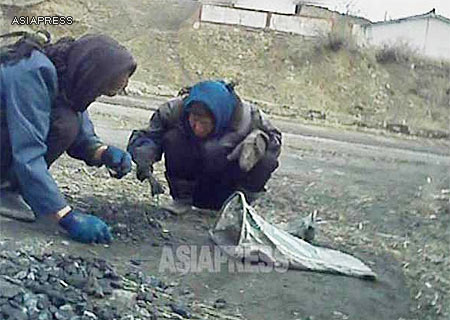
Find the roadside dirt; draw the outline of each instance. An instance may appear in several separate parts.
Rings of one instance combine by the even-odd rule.
[[[93,256],[107,259],[121,271],[138,270],[178,283],[181,288],[189,288],[200,301],[215,302],[219,297],[227,300],[226,311],[232,314],[242,314],[247,319],[389,319],[447,319],[450,311],[448,305],[450,282],[448,271],[450,262],[445,250],[450,242],[448,189],[450,184],[448,172],[450,161],[448,154],[448,141],[412,139],[398,136],[376,137],[370,143],[370,134],[304,126],[276,121],[285,133],[281,165],[269,182],[267,194],[256,202],[256,210],[269,221],[276,224],[299,218],[317,209],[320,217],[327,223],[322,223],[315,243],[350,253],[368,263],[380,277],[378,281],[370,282],[347,277],[307,272],[289,271],[285,273],[272,272],[268,274],[230,272],[225,267],[218,272],[182,273],[160,272],[161,254],[166,246],[176,248],[180,245],[212,246],[207,231],[214,222],[215,214],[193,212],[180,216],[172,216],[159,209],[155,200],[151,199],[149,186],[138,182],[132,173],[120,181],[112,179],[104,168],[91,168],[63,156],[51,170],[72,205],[95,213],[108,221],[113,228],[116,240],[110,247],[82,245],[69,240],[47,221],[30,224],[1,219],[1,248],[15,249],[28,246],[77,255]],[[152,111],[96,103],[91,109],[97,132],[106,142],[124,147],[131,130],[144,126]],[[157,164],[156,173],[163,182],[163,164]],[[165,194],[159,201],[165,201],[169,198]]]

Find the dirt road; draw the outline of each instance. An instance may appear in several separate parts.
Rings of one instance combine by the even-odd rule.
[[[94,255],[108,259],[123,270],[138,269],[151,274],[158,274],[191,289],[199,299],[213,302],[219,298],[226,299],[228,311],[241,313],[248,319],[330,319],[446,319],[450,310],[448,304],[449,267],[448,248],[450,241],[448,196],[450,157],[449,142],[377,135],[304,125],[278,120],[273,121],[284,131],[284,144],[280,167],[268,185],[268,194],[256,204],[257,211],[273,223],[289,221],[317,209],[324,222],[317,237],[317,244],[332,247],[355,255],[370,265],[379,276],[379,281],[373,282],[332,275],[291,271],[284,273],[272,272],[267,274],[228,272],[225,267],[220,272],[180,273],[159,273],[161,255],[164,245],[211,245],[207,232],[214,220],[213,216],[194,212],[180,217],[168,216],[159,210],[148,196],[148,186],[139,184],[132,174],[120,181],[110,180],[104,169],[80,168],[80,163],[75,163],[66,158],[60,159],[52,170],[59,183],[71,201],[97,213],[110,222],[116,233],[116,241],[111,247],[86,246],[72,242],[63,244],[57,230],[44,223],[27,224],[1,219],[1,246],[11,248],[46,243],[52,250],[80,255]],[[152,111],[97,103],[90,110],[99,135],[107,142],[124,147],[131,130],[144,126]],[[154,233],[155,228],[148,223],[150,217],[155,217],[166,236]],[[160,164],[155,170],[162,179],[164,169]],[[124,225],[129,232],[124,237],[118,228]]]

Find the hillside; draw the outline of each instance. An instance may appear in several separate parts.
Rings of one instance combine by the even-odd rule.
[[[57,37],[65,35],[77,36],[89,32],[102,32],[112,35],[132,50],[138,61],[139,67],[130,91],[154,94],[173,94],[181,87],[206,78],[227,78],[239,81],[238,92],[246,99],[259,103],[268,113],[307,121],[311,120],[325,124],[341,125],[362,128],[385,128],[392,131],[439,138],[449,138],[450,80],[450,65],[418,58],[397,49],[381,51],[357,49],[346,41],[334,38],[312,40],[292,35],[224,26],[202,24],[197,28],[193,27],[199,3],[187,1],[172,2],[148,1],[143,4],[130,3],[124,0],[67,2],[60,0],[52,0],[24,9],[8,8],[6,20],[17,14],[23,15],[54,14],[74,16],[76,23],[71,26],[48,28]]]

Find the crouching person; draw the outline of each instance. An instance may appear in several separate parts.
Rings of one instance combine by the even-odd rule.
[[[105,243],[110,242],[112,238],[108,226],[99,218],[70,207],[64,198],[49,171],[51,164],[65,152],[73,158],[81,160],[92,166],[107,166],[116,178],[121,178],[131,170],[131,156],[125,151],[113,146],[107,146],[97,137],[86,109],[100,95],[114,95],[126,86],[136,67],[134,59],[126,49],[110,37],[101,35],[87,35],[78,39],[64,38],[53,44],[46,44],[35,35],[27,35],[3,52],[0,63],[1,127],[1,165],[0,214],[29,221],[44,215],[51,216],[77,241],[88,243],[92,242]]]
[[[281,134],[255,106],[242,102],[235,92],[233,86],[222,81],[204,81],[186,89],[180,96],[162,105],[152,116],[148,127],[142,130],[134,130],[129,140],[128,150],[137,166],[137,178],[142,181],[151,176],[154,163],[161,160],[163,153],[165,157],[165,174],[173,201],[164,207],[175,213],[181,213],[194,206],[200,208],[217,210],[232,193],[238,190],[244,192],[250,201],[256,193],[262,192],[273,171],[278,167],[278,159],[281,147]]]

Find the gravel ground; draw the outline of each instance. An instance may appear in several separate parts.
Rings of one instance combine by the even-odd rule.
[[[102,259],[80,257],[58,253],[38,253],[35,248],[31,250],[1,251],[0,274],[0,313],[3,319],[63,320],[160,319],[242,319],[237,316],[228,316],[221,311],[226,305],[226,300],[218,300],[212,305],[203,304],[195,300],[193,293],[187,288],[180,290],[175,283],[167,284],[153,276],[134,271],[122,275],[116,271],[113,265]]]
[[[269,182],[267,195],[255,202],[256,211],[275,224],[293,221],[315,210],[324,221],[317,234],[316,244],[335,248],[355,255],[371,266],[380,278],[375,283],[331,275],[294,272],[283,274],[231,274],[227,273],[175,274],[159,273],[158,268],[162,247],[183,244],[210,244],[207,231],[216,218],[213,214],[190,213],[184,216],[172,216],[159,208],[156,199],[151,199],[149,186],[136,180],[133,173],[120,180],[112,179],[104,168],[88,167],[65,156],[58,160],[51,170],[64,194],[74,206],[96,214],[106,220],[112,228],[115,240],[110,247],[81,245],[71,241],[59,230],[40,224],[1,223],[0,285],[2,289],[1,310],[12,319],[27,319],[32,316],[35,300],[37,309],[45,305],[49,319],[69,319],[66,315],[91,319],[91,313],[101,320],[103,309],[119,319],[129,317],[150,319],[156,309],[161,319],[182,319],[172,314],[185,310],[194,318],[217,319],[308,319],[449,319],[450,263],[446,249],[450,240],[448,156],[384,146],[378,147],[298,136],[286,135],[280,168]],[[130,130],[148,120],[130,111],[126,118],[94,113],[93,118],[99,131],[109,142],[123,147]],[[123,294],[119,299],[133,297],[128,309],[108,307],[121,305],[110,300],[117,294]],[[138,298],[141,291],[158,295],[151,302]],[[163,163],[155,167],[156,176],[163,181]],[[159,201],[168,201],[167,193]]]

